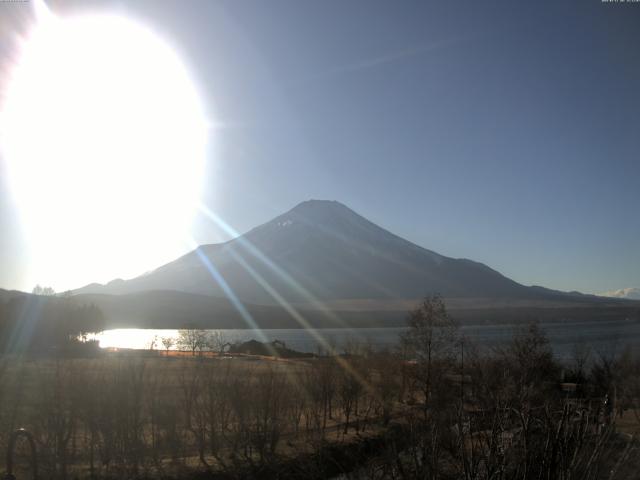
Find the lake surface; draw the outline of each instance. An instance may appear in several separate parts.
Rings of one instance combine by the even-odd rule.
[[[317,329],[313,330],[291,329],[239,330],[210,330],[220,334],[228,342],[246,341],[253,339],[264,342],[279,340],[285,343],[288,348],[304,352],[318,352],[322,346],[334,346],[339,352],[346,344],[370,344],[377,348],[394,347],[406,328],[362,328],[360,329]],[[640,323],[628,320],[624,321],[538,324],[549,337],[555,353],[558,357],[569,357],[576,344],[587,344],[596,352],[606,352],[612,349],[621,349],[628,345],[635,349],[640,348]],[[153,342],[155,349],[163,349],[162,338],[170,337],[176,340],[179,330],[127,329],[115,329],[102,332],[92,337],[99,340],[101,347],[141,349],[150,349]],[[511,325],[470,325],[461,327],[461,332],[468,338],[481,346],[492,347],[508,342],[519,327]]]

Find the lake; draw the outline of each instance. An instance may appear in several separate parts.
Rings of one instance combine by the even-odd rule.
[[[227,342],[245,341],[253,339],[265,342],[279,340],[285,343],[288,348],[304,352],[317,352],[321,345],[333,345],[340,351],[343,346],[349,343],[356,344],[371,344],[377,348],[392,347],[398,343],[399,337],[406,329],[402,328],[372,328],[350,329],[275,329],[253,330],[242,329],[212,330],[220,333]],[[640,323],[628,320],[626,321],[559,323],[538,324],[549,337],[555,353],[558,357],[570,357],[575,344],[586,343],[595,351],[609,351],[613,348],[622,349],[626,344],[635,349],[640,347]],[[113,329],[91,336],[99,341],[102,348],[110,348],[149,349],[155,341],[155,349],[163,349],[161,339],[165,337],[177,338],[179,330],[129,329]],[[461,327],[461,332],[469,339],[482,346],[491,347],[502,344],[509,340],[518,327],[511,325],[467,325]]]

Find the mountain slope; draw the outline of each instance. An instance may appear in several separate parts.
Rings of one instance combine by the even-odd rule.
[[[187,327],[210,328],[253,328],[257,326],[265,328],[298,328],[300,325],[280,307],[256,305],[243,303],[243,314],[227,299],[174,291],[147,291],[121,295],[83,294],[74,296],[74,301],[80,305],[96,305],[101,309],[105,317],[107,328],[178,328]],[[325,325],[327,319],[313,312],[304,312],[305,318],[315,325]]]
[[[449,258],[411,243],[372,223],[338,202],[311,200],[229,242],[202,246],[186,255],[148,274],[129,280],[118,280],[105,285],[92,284],[75,292],[121,294],[153,290],[171,290],[222,297],[232,291],[243,301],[259,304],[276,304],[279,297],[289,302],[313,304],[314,299],[325,301],[352,299],[416,299],[433,292],[452,298],[489,298],[544,299],[568,295],[549,290],[522,286],[484,265],[470,260]]]

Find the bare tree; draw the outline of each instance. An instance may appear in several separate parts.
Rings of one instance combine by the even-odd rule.
[[[205,340],[207,348],[219,354],[223,354],[225,346],[229,343],[226,337],[220,330],[214,330],[216,331],[211,331],[206,334],[206,340]]]
[[[53,288],[49,287],[43,287],[38,284],[33,288],[32,292],[34,295],[47,296],[55,296],[56,294],[55,290]]]
[[[175,343],[175,339],[172,337],[162,337],[161,342],[164,348],[165,348],[166,355],[167,357],[171,348]]]
[[[202,351],[205,347],[207,342],[206,333],[204,330],[194,329],[181,329],[178,334],[177,344],[181,349],[191,351],[193,356],[195,356],[196,351]]]
[[[451,370],[456,357],[457,347],[459,343],[457,326],[448,314],[442,297],[437,295],[425,298],[419,307],[409,313],[408,324],[409,329],[400,339],[410,357],[409,361],[412,367],[409,373],[415,385],[421,393],[424,404],[425,415],[433,395],[434,386],[437,386],[436,377],[441,378]]]

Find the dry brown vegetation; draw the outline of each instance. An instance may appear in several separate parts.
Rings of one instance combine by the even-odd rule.
[[[165,356],[145,357],[111,355],[93,359],[55,359],[21,360],[6,357],[2,364],[0,400],[3,406],[0,414],[1,432],[8,432],[24,426],[36,437],[40,473],[45,478],[69,478],[84,477],[133,478],[154,475],[179,475],[189,470],[237,471],[261,467],[315,451],[326,441],[352,441],[353,435],[365,433],[384,414],[390,414],[389,399],[377,393],[388,390],[390,383],[383,387],[364,366],[365,357],[355,356],[349,361],[327,357],[305,361],[252,359],[248,357]],[[0,448],[7,448],[7,435],[0,435]]]
[[[534,325],[521,331],[502,349],[481,352],[462,339],[439,298],[430,298],[409,316],[409,331],[394,353],[347,345],[341,354],[305,359],[271,359],[247,356],[199,355],[194,351],[181,356],[157,352],[145,355],[108,354],[97,358],[24,358],[8,355],[0,363],[0,448],[6,449],[9,431],[24,426],[35,436],[41,479],[100,478],[327,478],[343,472],[357,478],[402,479],[517,479],[626,478],[633,470],[640,450],[634,436],[640,424],[640,360],[627,351],[592,352],[577,347],[573,359],[561,366],[554,358],[544,333]],[[26,469],[28,458],[19,455],[18,464]]]

